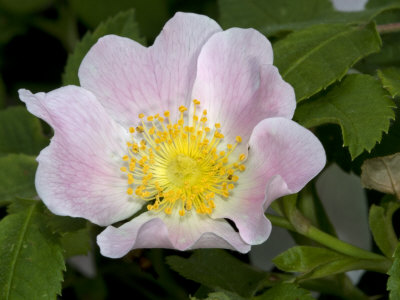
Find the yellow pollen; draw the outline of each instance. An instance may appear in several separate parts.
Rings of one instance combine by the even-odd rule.
[[[139,114],[140,125],[129,128],[130,139],[127,143],[127,154],[122,157],[123,164],[120,169],[126,176],[127,194],[142,199],[146,205],[147,210],[157,213],[161,212],[172,216],[189,217],[194,213],[211,215],[219,201],[229,201],[230,195],[238,184],[239,177],[234,173],[245,170],[244,162],[246,158],[245,153],[235,154],[236,145],[243,140],[239,135],[235,139],[235,143],[226,144],[224,134],[219,131],[222,127],[220,123],[215,123],[212,130],[208,125],[207,110],[199,111],[201,102],[195,98],[190,111],[183,105],[178,108],[179,113],[177,119],[172,120],[169,110],[163,113],[166,120],[158,114],[145,117],[144,113]]]

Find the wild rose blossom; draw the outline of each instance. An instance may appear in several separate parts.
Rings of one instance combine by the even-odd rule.
[[[147,48],[129,39],[112,35],[101,38],[91,49],[84,59],[79,70],[80,87],[68,86],[46,93],[33,94],[26,90],[19,90],[20,97],[31,113],[43,119],[54,128],[55,133],[49,146],[42,150],[38,158],[39,165],[36,176],[36,186],[39,196],[54,214],[81,217],[102,226],[109,226],[96,238],[102,254],[109,257],[121,257],[133,248],[172,248],[183,250],[198,248],[229,248],[245,253],[254,245],[267,240],[272,227],[264,212],[271,202],[281,196],[297,192],[321,170],[325,163],[325,155],[322,145],[312,133],[291,120],[296,104],[293,88],[282,79],[273,63],[273,54],[270,42],[256,30],[234,28],[223,31],[216,22],[205,16],[178,12],[166,25],[152,46]],[[115,227],[110,224],[127,219],[123,225]],[[230,225],[227,219],[233,221],[236,227]]]

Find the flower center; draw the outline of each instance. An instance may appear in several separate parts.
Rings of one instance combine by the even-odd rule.
[[[142,114],[138,115],[142,124],[136,128],[130,127],[131,140],[127,142],[127,154],[123,158],[124,164],[121,168],[122,172],[126,173],[128,186],[127,194],[136,196],[148,202],[147,210],[162,211],[170,215],[174,209],[178,209],[181,217],[193,209],[200,214],[211,214],[215,206],[215,199],[216,195],[228,198],[235,187],[239,178],[237,172],[244,171],[246,167],[243,163],[246,158],[245,154],[240,154],[236,160],[232,158],[232,154],[237,146],[242,140],[240,136],[236,136],[235,143],[222,146],[224,136],[219,130],[222,126],[217,122],[212,129],[207,126],[207,113],[205,109],[200,117],[196,113],[196,108],[201,103],[197,100],[193,100],[194,108],[190,124],[185,125],[185,114],[187,107],[179,106],[180,117],[176,123],[171,123],[169,111],[164,112],[164,117],[158,115],[146,117]]]
[[[169,174],[169,178],[172,185],[174,185],[178,188],[185,188],[185,184],[186,185],[194,186],[196,183],[200,183],[200,179],[203,175],[201,171],[200,166],[194,158],[181,154],[179,154],[171,160],[168,165],[167,170],[167,174]]]

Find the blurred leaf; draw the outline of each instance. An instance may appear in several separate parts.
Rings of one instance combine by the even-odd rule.
[[[21,106],[15,106],[0,111],[0,154],[15,153],[20,153],[32,155],[36,155],[45,147],[46,147],[49,141],[43,134],[40,122],[37,118],[27,111],[25,107]]]
[[[400,8],[400,3],[385,3],[375,7],[356,12],[341,12],[334,10],[331,1],[325,0],[299,0],[295,1],[287,0],[272,0],[268,1],[258,0],[247,1],[237,0],[219,0],[219,4],[221,16],[221,23],[224,28],[237,27],[254,28],[267,35],[276,35],[281,32],[285,32],[303,29],[310,26],[318,24],[331,24],[335,23],[354,24],[360,24],[367,23],[383,12]]]
[[[361,61],[354,67],[358,70],[362,72],[368,72],[373,75],[375,75],[377,69],[392,67],[400,67],[400,33],[396,32],[398,33],[385,34],[381,36],[382,40],[382,48],[380,52],[372,54]]]
[[[301,104],[297,108],[295,118],[299,123],[308,128],[328,123],[334,123],[340,125],[343,135],[344,146],[348,146],[352,159],[356,157],[365,150],[370,151],[382,137],[382,132],[387,132],[390,124],[390,120],[394,118],[394,114],[393,110],[394,104],[378,81],[368,75],[354,74],[348,76],[325,95]]]
[[[77,299],[88,300],[103,300],[110,299],[107,296],[107,286],[105,281],[101,277],[91,278],[79,277],[79,279],[74,282],[73,287],[77,295]]]
[[[200,298],[203,300],[245,300],[245,299],[238,295],[234,293],[226,291],[219,291],[217,292],[209,293],[207,297],[208,298]],[[200,300],[199,298],[193,297],[188,298],[191,300]]]
[[[83,1],[79,0],[68,0],[72,8],[82,20],[86,24],[90,27],[93,28],[97,27],[102,21],[120,12],[134,8],[136,13],[136,20],[139,24],[140,30],[143,34],[151,40],[159,33],[162,27],[169,17],[168,12],[167,1],[161,0],[148,0],[144,1],[140,0],[103,0],[100,6],[97,0],[87,0]]]
[[[55,232],[62,234],[79,230],[86,228],[86,226],[88,222],[86,219],[66,216],[61,216],[52,214],[50,211],[46,211],[49,225],[52,231]]]
[[[8,16],[4,14],[0,11],[0,46],[6,45],[13,37],[19,34],[22,34],[27,28],[26,24],[23,22],[18,18]]]
[[[390,295],[389,299],[392,300],[400,300],[400,243],[399,243],[393,256],[394,258],[394,262],[388,273],[390,276],[387,282],[387,290],[390,291]]]
[[[325,248],[305,246],[296,246],[287,250],[276,257],[273,260],[277,267],[282,270],[288,272],[308,272],[320,265],[346,257],[336,252]]]
[[[253,298],[255,300],[294,300],[292,299],[301,300],[311,300],[315,299],[311,296],[310,292],[302,288],[300,288],[296,285],[292,283],[282,283],[275,286],[265,292],[261,295]]]
[[[43,10],[49,7],[53,2],[53,0],[0,0],[0,7],[10,13],[17,14],[32,14]]]
[[[72,232],[68,232],[62,235],[61,235],[60,239],[61,245],[63,249],[63,253],[66,258],[78,255],[87,255],[91,248],[90,230],[89,226],[85,228]]]
[[[63,279],[62,273],[65,269],[64,260],[62,254],[62,250],[56,238],[48,229],[42,216],[41,202],[33,200],[18,200],[19,202],[23,201],[26,203],[20,203],[15,207],[11,207],[11,214],[2,219],[0,223],[0,255],[2,259],[0,266],[0,299],[11,299],[55,299],[57,294],[61,293],[61,282]]]
[[[330,85],[334,82],[341,79],[347,72],[349,68],[362,58],[372,53],[379,51],[381,45],[381,41],[373,23],[363,27],[332,24],[315,25],[311,27],[291,34],[274,44],[274,48],[275,64],[278,68],[283,78],[291,84],[295,89],[297,101],[301,101],[311,96]]]
[[[91,240],[90,229],[88,221],[82,218],[77,218],[65,216],[60,216],[52,214],[49,210],[45,211],[47,220],[46,221],[50,229],[53,233],[57,233],[60,237],[60,241],[66,258],[77,255],[86,255],[91,247]]]
[[[384,193],[394,194],[400,201],[400,153],[395,153],[397,154],[386,156],[365,160],[362,167],[361,179],[363,186],[369,189],[374,189]]]
[[[301,287],[306,288],[306,289],[323,293],[323,294],[334,295],[342,299],[361,300],[370,300],[370,298],[364,294],[361,290],[354,285],[347,275],[342,273],[322,278],[306,280],[299,283]]]
[[[252,296],[262,282],[268,281],[269,274],[258,270],[242,262],[222,250],[197,250],[191,257],[186,259],[178,256],[170,256],[166,258],[168,265],[174,270],[184,277],[191,280],[198,282],[211,288],[219,288],[236,293],[244,297]]]
[[[0,78],[0,109],[2,109],[6,107],[6,89],[3,81],[1,75]]]
[[[388,90],[392,97],[395,97],[400,95],[400,69],[398,68],[391,67],[391,68],[384,69],[382,70],[378,70],[378,75],[382,82],[384,88]]]
[[[300,191],[298,197],[297,201],[297,205],[302,213],[307,219],[311,221],[313,225],[325,232],[330,234],[336,236],[335,230],[326,212],[313,184],[309,184]]]
[[[393,225],[392,218],[393,214],[396,210],[400,208],[400,203],[392,201],[390,201],[381,206],[372,205],[369,212],[369,222],[372,233],[375,241],[379,248],[387,257],[391,258],[397,246],[398,239],[393,229]]]
[[[282,212],[285,216],[295,228],[297,232],[301,234],[307,232],[310,226],[310,221],[306,218],[304,216],[297,207],[297,203],[299,194],[292,194],[283,197],[275,201],[278,205],[273,204],[274,210],[278,212]]]
[[[139,42],[143,42],[143,40],[140,36],[138,27],[135,18],[135,14],[133,10],[128,10],[130,11],[122,12],[100,24],[93,33],[88,32],[76,46],[74,52],[70,55],[69,55],[63,76],[63,84],[66,85],[72,84],[73,85],[79,85],[78,72],[79,67],[84,57],[89,50],[97,41],[101,37],[105,35],[112,34],[130,38]]]
[[[34,157],[21,154],[11,154],[0,157],[0,205],[7,203],[17,197],[32,197],[36,195],[36,192],[34,182],[35,172],[37,167],[37,163]]]

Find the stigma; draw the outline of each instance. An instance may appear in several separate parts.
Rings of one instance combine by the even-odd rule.
[[[198,113],[199,102],[196,98],[193,102],[193,112],[190,114],[185,106],[180,106],[177,120],[171,120],[169,111],[165,111],[162,115],[147,116],[139,114],[140,126],[128,128],[132,138],[127,143],[127,154],[122,157],[123,163],[121,170],[126,176],[127,186],[126,194],[147,202],[146,206],[149,211],[162,212],[169,215],[176,211],[182,217],[194,211],[199,214],[211,214],[216,206],[216,198],[224,198],[228,201],[238,183],[239,178],[238,174],[246,169],[245,165],[246,155],[242,153],[234,154],[237,145],[243,141],[239,135],[230,144],[224,143],[224,136],[221,132],[221,123],[216,123],[209,127],[206,109]]]

